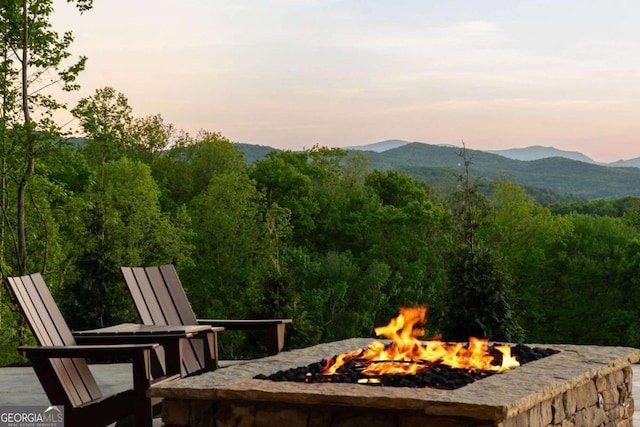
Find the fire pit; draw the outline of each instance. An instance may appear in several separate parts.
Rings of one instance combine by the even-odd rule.
[[[374,341],[365,348],[338,355],[326,360],[306,366],[280,371],[270,375],[256,375],[256,379],[313,383],[318,382],[341,382],[400,387],[428,387],[444,389],[455,389],[497,373],[516,368],[522,364],[558,353],[558,350],[537,348],[532,348],[523,345],[489,344],[488,339],[470,338],[468,343],[446,343],[439,340],[424,342],[415,338],[424,335],[424,329],[418,326],[426,322],[426,306],[401,308],[398,317],[392,319],[387,326],[375,328],[376,334],[385,337],[391,341],[386,344],[380,341]]]
[[[330,359],[308,365],[277,372],[268,376],[261,374],[253,378],[274,381],[289,381],[311,383],[320,383],[327,382],[364,384],[377,386],[406,387],[426,387],[452,390],[469,384],[500,372],[499,370],[492,370],[457,368],[446,365],[442,360],[431,362],[414,362],[379,360],[373,361],[363,358],[370,349],[371,345],[366,348],[352,353],[352,357],[342,365],[334,370],[331,369],[342,355],[337,355]],[[532,348],[525,345],[508,346],[512,356],[520,365],[558,353],[558,350],[550,349]],[[502,345],[487,345],[487,353],[493,357],[499,365],[502,361],[502,354],[497,348],[506,348]],[[466,345],[455,343],[455,350],[471,351],[477,343],[472,341]],[[410,374],[385,370],[388,367],[407,370],[415,369],[420,371]],[[393,342],[386,345],[380,342],[374,342],[389,348],[393,346]]]
[[[347,354],[369,346],[371,339],[351,339],[283,353],[274,356],[153,387],[148,391],[149,397],[163,397],[163,422],[168,426],[265,427],[271,426],[304,427],[443,427],[486,426],[512,427],[531,426],[632,426],[633,406],[630,364],[640,361],[640,350],[634,348],[566,345],[528,345],[532,347],[551,348],[557,353],[452,390],[435,388],[371,386],[330,382],[312,383],[267,381],[253,378],[258,375],[269,375],[301,366],[310,365],[333,355]]]

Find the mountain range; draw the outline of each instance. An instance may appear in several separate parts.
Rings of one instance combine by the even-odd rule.
[[[627,160],[621,160],[609,163],[597,162],[582,153],[574,151],[566,151],[555,148],[537,145],[523,148],[516,148],[500,150],[486,150],[486,152],[500,155],[513,160],[531,161],[554,157],[560,157],[592,164],[616,167],[636,167],[640,168],[640,157]],[[368,151],[382,152],[405,145],[413,143],[409,141],[393,139],[360,146],[354,146],[346,147],[346,149]],[[446,144],[434,144],[446,147],[454,147],[454,146]]]
[[[521,185],[540,202],[567,201],[621,198],[627,196],[640,197],[640,158],[606,164],[596,162],[581,153],[559,150],[552,147],[535,146],[526,148],[486,151],[466,149],[466,159],[471,162],[470,173],[478,180],[488,193],[497,180],[507,180]],[[387,140],[368,145],[347,147],[349,151],[361,152],[369,157],[372,168],[384,170],[393,169],[428,183],[440,191],[447,192],[455,188],[458,178],[464,171],[464,160],[461,156],[462,147],[395,140]],[[271,148],[242,144],[238,144],[247,161],[251,162],[263,157]]]

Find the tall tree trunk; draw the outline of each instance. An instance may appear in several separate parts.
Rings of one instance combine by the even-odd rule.
[[[7,36],[5,35],[2,46],[3,74],[0,83],[2,86],[2,106],[0,120],[0,135],[1,143],[0,166],[0,267],[0,328],[2,328],[3,321],[2,312],[3,296],[4,286],[2,285],[4,280],[5,252],[5,217],[7,210],[8,203],[7,194],[8,189],[7,180],[7,108],[8,94],[7,89],[8,72],[6,64],[8,52],[8,43]]]
[[[17,265],[19,275],[25,274],[26,270],[27,247],[26,232],[26,209],[25,204],[27,187],[35,168],[35,159],[34,136],[29,108],[28,90],[29,34],[28,0],[23,0],[22,4],[23,24],[23,35],[22,40],[23,44],[21,66],[22,88],[22,108],[24,119],[24,125],[26,133],[25,138],[25,150],[27,157],[27,163],[23,174],[18,184],[17,205],[17,226],[18,242]]]

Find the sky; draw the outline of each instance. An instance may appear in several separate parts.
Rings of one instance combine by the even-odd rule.
[[[464,146],[471,149],[493,150],[540,145],[581,152],[596,161],[607,162],[640,157],[640,3],[635,0],[134,0],[95,0],[93,9],[81,15],[64,0],[54,0],[53,27],[60,32],[71,30],[75,37],[72,53],[89,57],[86,69],[79,79],[82,89],[65,99],[71,108],[81,98],[93,95],[96,89],[110,86],[127,96],[136,118],[160,113],[165,121],[194,135],[199,129],[220,133],[232,141],[295,150],[317,145],[331,147],[356,146],[392,139]]]

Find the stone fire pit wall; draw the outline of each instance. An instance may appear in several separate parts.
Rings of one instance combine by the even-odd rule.
[[[403,388],[347,384],[311,384],[255,380],[252,376],[309,364],[334,355],[367,346],[372,339],[352,339],[284,353],[278,355],[153,387],[149,391],[149,397],[164,397],[162,418],[165,426],[196,427],[419,427],[445,427],[488,426],[511,427],[556,426],[569,427],[600,426],[631,427],[634,408],[631,364],[640,361],[640,349],[616,347],[528,344],[532,347],[552,347],[562,352],[504,373],[495,375],[455,390]]]

